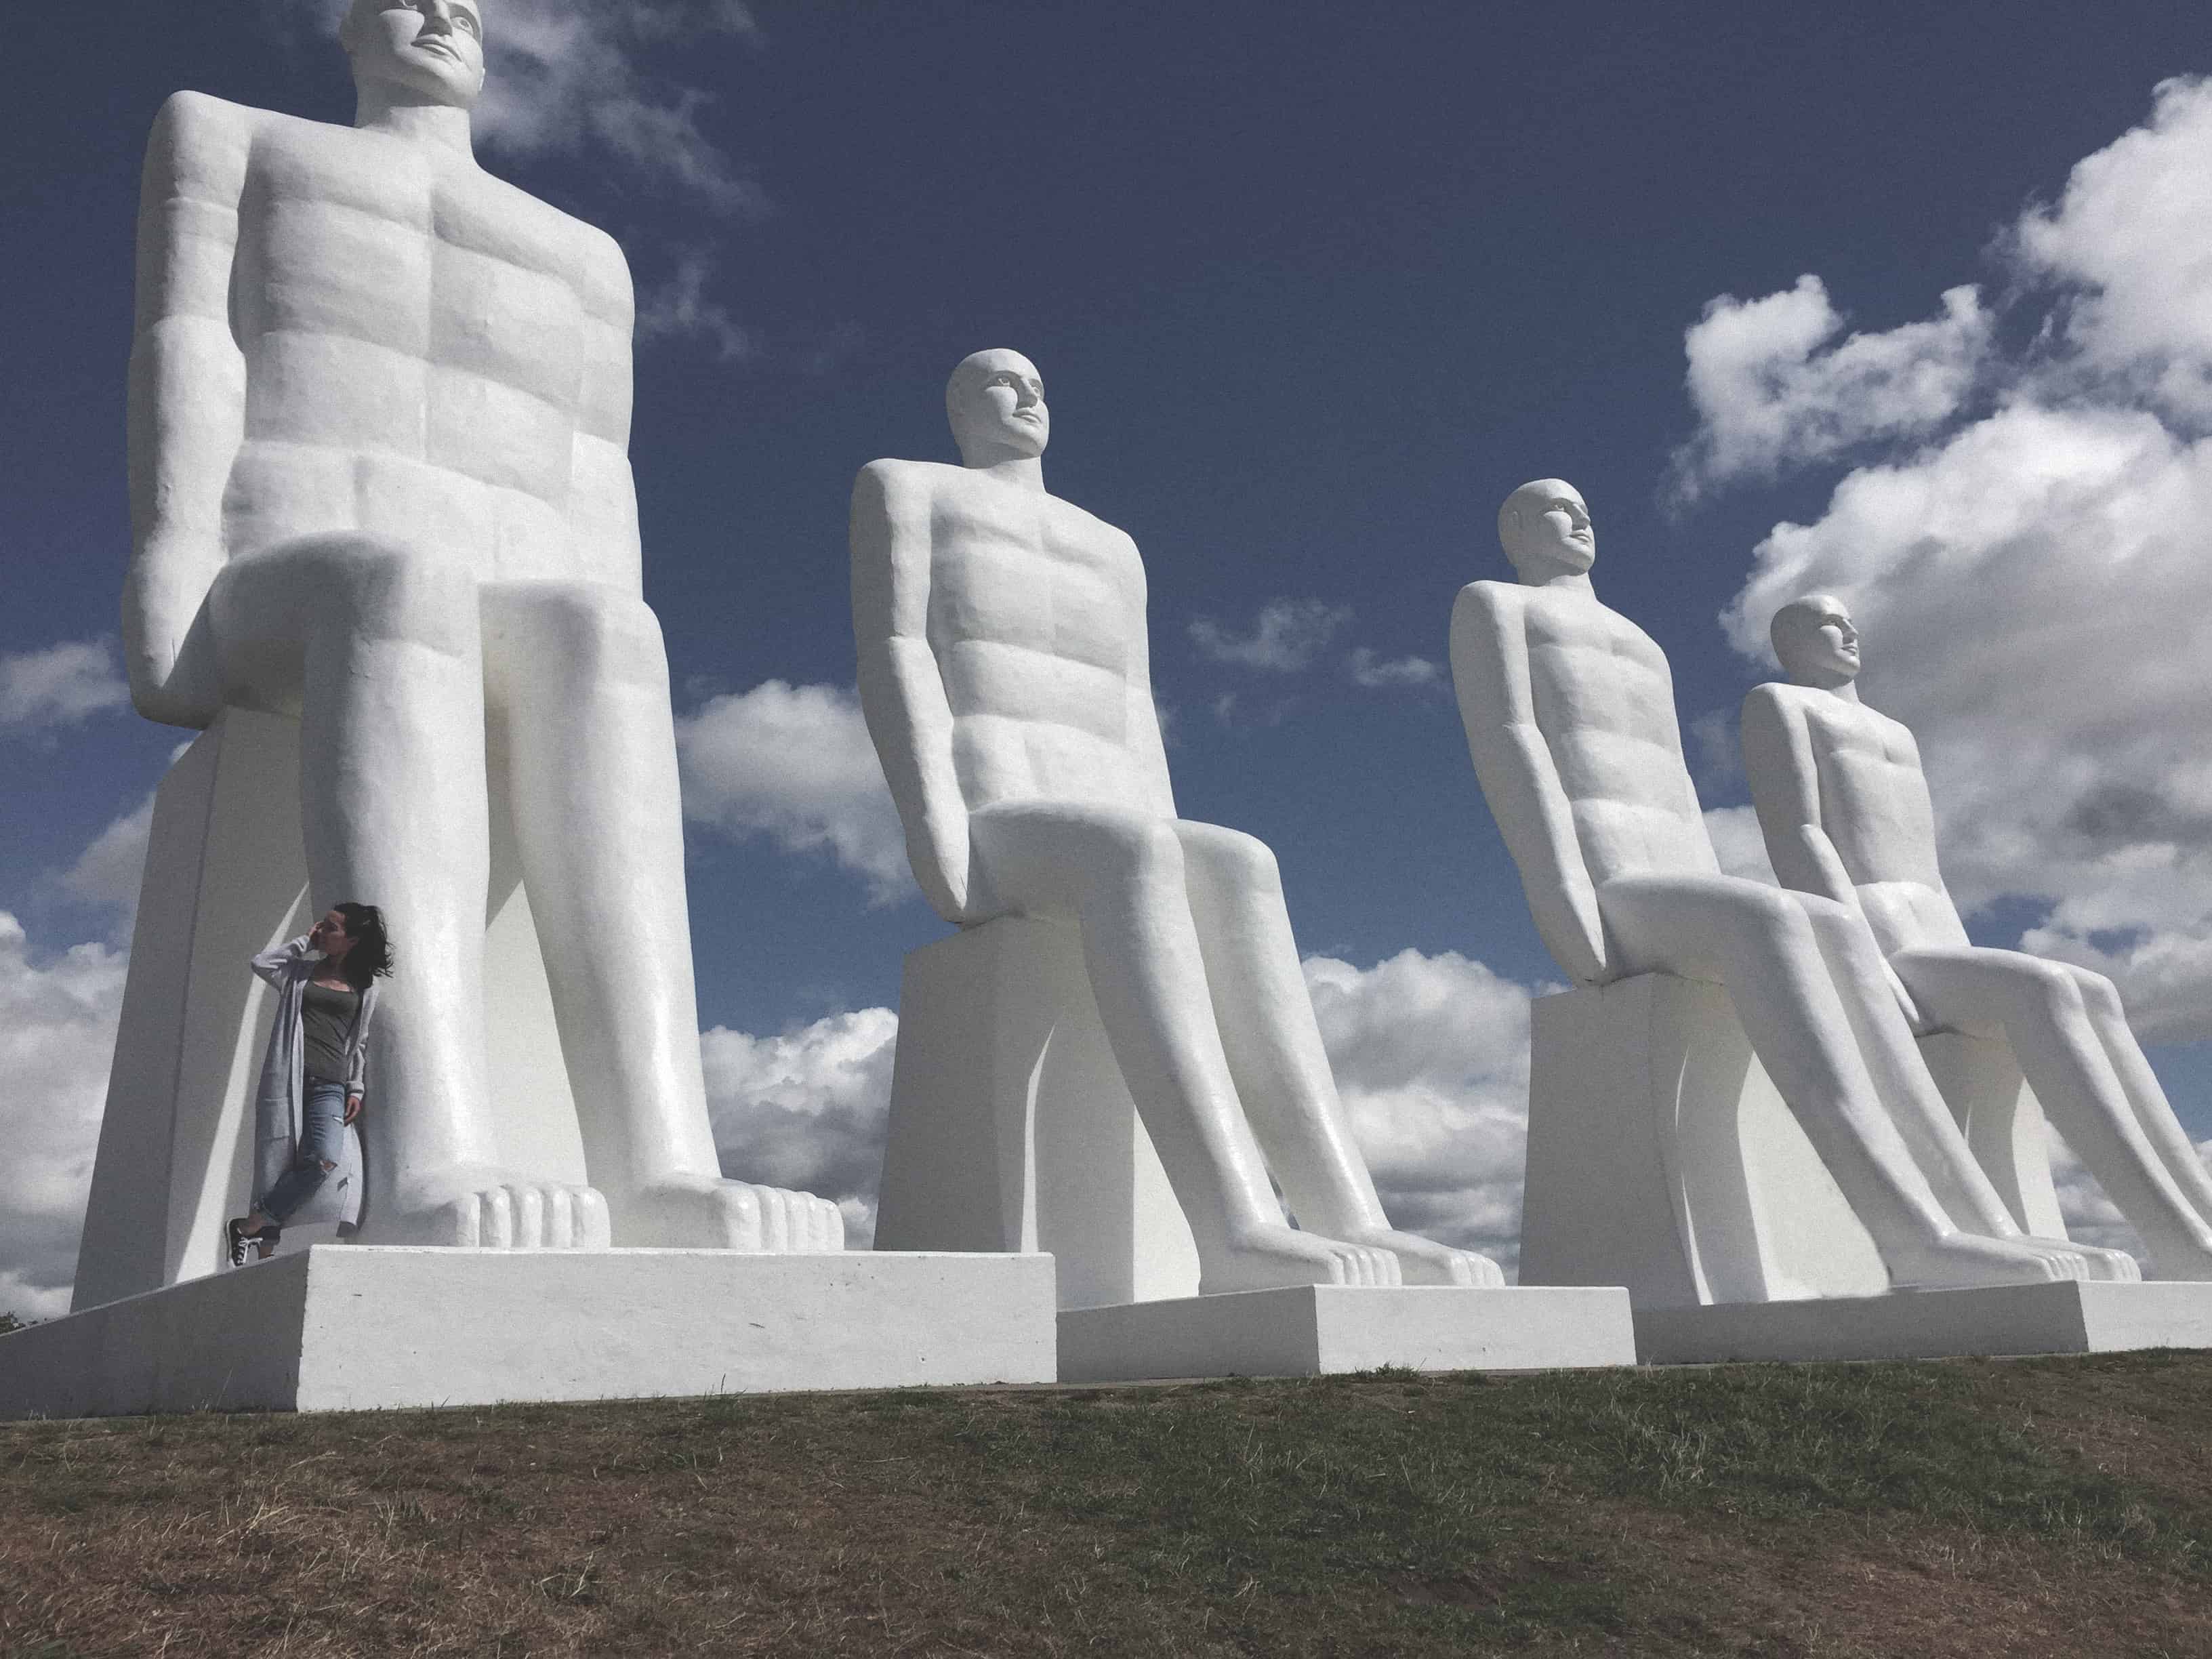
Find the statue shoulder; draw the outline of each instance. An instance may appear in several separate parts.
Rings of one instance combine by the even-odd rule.
[[[867,462],[856,475],[854,488],[855,501],[866,497],[886,502],[927,498],[934,495],[963,469],[943,463],[885,458]]]
[[[1518,583],[1486,579],[1469,583],[1461,589],[1454,604],[1452,625],[1455,635],[1466,626],[1496,627],[1510,623],[1517,625],[1526,614],[1528,591]]]
[[[274,123],[293,119],[193,91],[179,91],[164,101],[154,124],[147,154],[147,185],[197,193],[196,185],[234,195],[243,186],[248,157],[256,139]]]

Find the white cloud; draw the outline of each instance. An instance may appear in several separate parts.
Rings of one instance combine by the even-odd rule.
[[[751,335],[735,321],[726,307],[707,297],[707,286],[716,268],[711,255],[694,250],[679,255],[673,274],[666,283],[638,295],[635,333],[640,343],[664,338],[693,338],[702,343],[719,362],[739,362],[756,356],[758,348]]]
[[[63,643],[36,650],[0,655],[0,732],[43,730],[75,725],[91,715],[128,705],[130,691],[117,665],[112,641],[95,640]]]
[[[1784,465],[1824,458],[1872,440],[1908,437],[1929,431],[1957,412],[1972,388],[1993,321],[1971,285],[1946,291],[1939,317],[1876,333],[1854,333],[1837,343],[1845,324],[1819,276],[1807,274],[1791,289],[1747,301],[1726,295],[1710,301],[1700,320],[1685,332],[1688,392],[1700,419],[1699,432],[1674,458],[1675,487],[1680,499],[1693,499],[1710,485],[1742,477],[1771,477]]]
[[[2130,380],[2172,414],[2200,424],[2212,416],[2212,263],[2204,246],[2207,224],[2212,224],[2212,80],[2174,78],[2159,86],[2150,120],[2076,165],[2058,204],[2022,215],[2008,252],[2027,271],[2064,288],[2060,336],[2075,355],[2064,367]]]
[[[1787,599],[1821,588],[1844,596],[1864,634],[1866,699],[1916,730],[1936,802],[1947,881],[1969,909],[2011,895],[2049,907],[2022,948],[2096,967],[2116,979],[2145,1036],[2175,1040],[2212,1036],[2212,757],[2202,740],[2212,679],[2203,618],[2212,611],[2212,438],[2191,422],[2212,412],[2204,388],[2212,355],[2212,213],[2191,210],[2212,200],[2212,81],[2165,84],[2149,123],[2080,164],[2057,207],[2029,209],[1997,250],[2018,276],[2050,285],[2022,302],[2048,307],[2024,352],[1983,364],[1996,399],[1987,411],[1924,430],[1931,401],[1899,382],[1879,388],[1864,430],[1911,439],[1840,479],[1816,523],[1779,523],[1754,550],[1752,572],[1723,619],[1739,651],[1768,663],[1767,620]],[[1789,436],[1765,452],[1776,465],[1819,461],[1830,448]]]
[[[126,969],[125,957],[98,944],[79,945],[45,964],[34,963],[24,931],[13,915],[0,911],[0,1310],[27,1319],[52,1318],[67,1311]]]
[[[1431,956],[1409,949],[1365,969],[1324,955],[1305,959],[1305,977],[1342,1098],[1393,1223],[1413,1231],[1487,1254],[1511,1271],[1516,1261],[1528,1108],[1528,990],[1452,951]]]
[[[705,41],[714,37],[757,38],[757,22],[741,0],[496,0],[485,15],[489,76],[472,123],[480,141],[515,155],[601,151],[643,179],[676,187],[710,210],[733,215],[764,208],[763,193],[703,131],[698,118],[713,100],[705,92],[668,85],[647,65],[639,48]],[[344,0],[264,0],[280,18],[332,37],[345,11]]]
[[[837,1201],[844,1215],[848,1248],[866,1249],[872,1242],[897,1024],[894,1011],[878,1007],[830,1016],[775,1036],[762,1037],[718,1027],[702,1035],[710,1111],[722,1168],[730,1177],[812,1193]]]
[[[106,827],[61,878],[62,885],[74,896],[88,902],[114,907],[118,915],[116,938],[127,941],[135,919],[155,805],[155,795],[150,792],[137,807],[116,818]]]
[[[766,834],[793,851],[826,849],[842,864],[866,878],[876,902],[895,902],[913,890],[902,830],[854,690],[823,684],[798,685],[772,679],[743,693],[717,696],[677,724],[686,813],[738,835]]]
[[[1320,600],[1277,598],[1262,605],[1249,632],[1237,635],[1209,618],[1196,618],[1188,626],[1189,635],[1203,657],[1212,661],[1282,673],[1297,672],[1310,666],[1352,617],[1352,609]]]
[[[1357,647],[1346,659],[1346,672],[1353,683],[1364,688],[1375,690],[1441,689],[1446,681],[1443,667],[1434,660],[1415,656],[1384,660],[1371,647]]]

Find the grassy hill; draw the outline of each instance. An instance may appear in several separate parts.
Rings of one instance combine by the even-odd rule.
[[[1563,1374],[1513,1378],[1407,1376],[1140,1388],[971,1389],[307,1417],[242,1415],[0,1425],[0,1653],[15,1656],[275,1654],[1297,1656],[1553,1654],[1846,1656],[2208,1655],[2212,1641],[2212,1356],[2185,1354],[2035,1361]]]

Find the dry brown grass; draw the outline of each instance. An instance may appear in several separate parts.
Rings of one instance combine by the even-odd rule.
[[[1789,1656],[2207,1655],[2212,1646],[2212,1356],[2147,1356],[2071,1361],[1565,1375],[1514,1379],[1403,1376],[1148,1389],[934,1391],[301,1418],[250,1415],[0,1425],[0,1651],[9,1656],[495,1654],[1338,1656],[1510,1653]]]

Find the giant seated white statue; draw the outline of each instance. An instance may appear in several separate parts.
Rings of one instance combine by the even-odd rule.
[[[1499,534],[1518,581],[1472,583],[1458,596],[1450,637],[1455,683],[1479,781],[1517,866],[1540,935],[1578,989],[1539,1001],[1535,1011],[1522,1273],[1523,1284],[1626,1284],[1639,1310],[1878,1292],[1891,1287],[1952,1287],[2137,1276],[2131,1258],[2026,1231],[1971,1153],[1892,994],[1890,973],[1861,916],[1841,903],[1722,874],[1684,762],[1668,667],[1656,642],[1594,594],[1595,534],[1583,498],[1557,479],[1517,489],[1499,512]],[[2040,1227],[2056,1222],[2055,1202],[2028,1218]]]
[[[151,719],[206,731],[162,790],[85,1236],[79,1307],[211,1272],[222,1259],[221,1218],[246,1207],[246,1097],[261,1015],[246,960],[339,899],[380,905],[400,958],[373,1034],[365,1112],[362,1242],[528,1248],[629,1244],[836,1249],[842,1224],[827,1201],[722,1178],[707,1115],[695,1011],[672,710],[659,625],[641,598],[638,524],[629,461],[631,283],[612,240],[480,170],[471,149],[470,108],[483,84],[483,19],[477,0],[355,0],[342,30],[358,91],[358,121],[347,129],[180,93],[161,112],[145,165],[129,429],[135,542],[123,614],[134,702]]]
[[[1049,422],[1037,369],[1017,352],[971,355],[951,374],[946,401],[961,465],[880,459],[860,472],[852,507],[853,595],[862,706],[903,823],[915,878],[939,915],[964,930],[908,957],[878,1237],[878,1248],[1054,1250],[1064,1307],[1297,1285],[1497,1285],[1501,1275],[1488,1260],[1393,1230],[1346,1120],[1309,1000],[1273,854],[1250,836],[1177,817],[1149,679],[1144,568],[1128,536],[1045,491],[1041,468]]]
[[[2050,1189],[2045,1110],[2147,1244],[2157,1278],[2212,1279],[2212,1182],[2129,1026],[2117,989],[2103,975],[2021,952],[1973,945],[1940,873],[1933,805],[1912,732],[1859,699],[1860,638],[1844,605],[1832,595],[1814,593],[1782,606],[1771,622],[1771,642],[1790,683],[1759,685],[1746,698],[1742,723],[1743,755],[1771,863],[1785,885],[1840,902],[1863,915],[1894,973],[1899,1005],[1906,1019],[1966,1064],[1946,1091],[1972,1143],[2018,1214]]]

